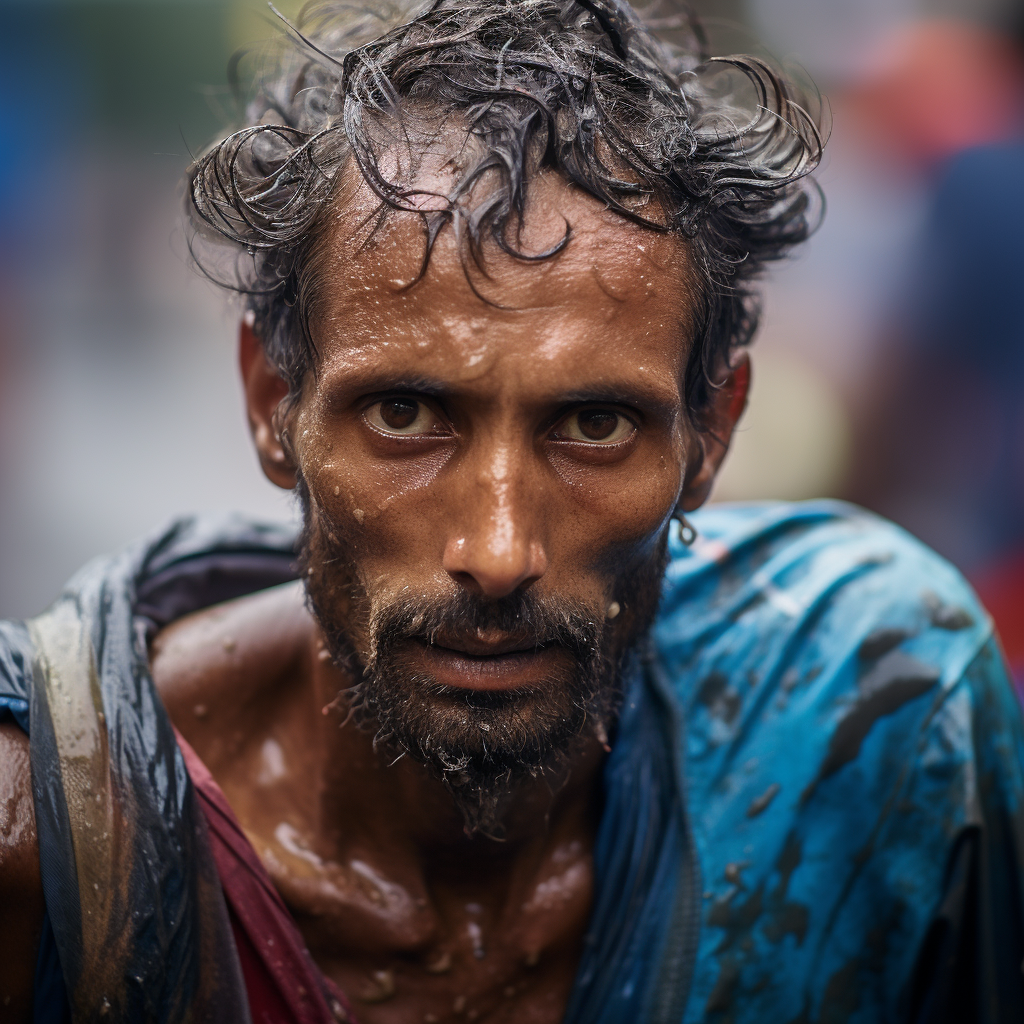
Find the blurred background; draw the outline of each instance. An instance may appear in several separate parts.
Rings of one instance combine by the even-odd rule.
[[[980,590],[1001,627],[1008,654],[1024,677],[1024,59],[1024,0],[698,0],[716,52],[766,52],[807,69],[829,101],[834,129],[818,179],[829,203],[824,225],[808,246],[766,280],[764,328],[754,348],[754,396],[714,499],[840,497],[855,500],[897,520],[958,564]],[[181,174],[190,158],[233,118],[224,69],[233,51],[276,30],[259,0],[0,0],[0,580],[0,618],[41,611],[72,572],[95,553],[115,549],[181,511],[238,509],[276,518],[295,517],[290,498],[263,480],[249,445],[234,366],[237,309],[187,267],[178,219]],[[276,5],[290,15],[298,2]]]

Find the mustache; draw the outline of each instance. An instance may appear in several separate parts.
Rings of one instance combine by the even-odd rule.
[[[431,600],[420,595],[399,598],[373,611],[369,623],[370,648],[367,668],[371,670],[380,659],[408,640],[457,649],[467,641],[474,641],[483,635],[498,638],[498,642],[523,649],[557,646],[564,648],[580,662],[599,657],[604,620],[583,604],[562,598],[551,599],[528,590],[515,592],[499,599],[485,600],[464,591]]]

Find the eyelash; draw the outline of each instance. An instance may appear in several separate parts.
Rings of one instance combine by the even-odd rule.
[[[580,407],[572,410],[560,418],[555,429],[563,428],[575,417],[588,413],[604,413],[612,415],[618,418],[619,423],[613,428],[613,432],[620,430],[623,425],[627,425],[630,429],[626,436],[614,441],[569,437],[561,438],[569,443],[591,445],[597,448],[614,448],[629,441],[640,427],[634,417],[629,415],[621,409],[600,405],[589,405]]]
[[[610,449],[629,442],[640,427],[635,417],[618,408],[600,405],[584,405],[569,410],[560,416],[548,434],[550,439],[566,443]],[[629,434],[622,439],[611,442],[570,436],[559,436],[561,432],[572,419],[588,412],[612,414],[631,428]],[[397,429],[389,429],[386,424],[377,425],[370,421],[373,410],[378,409],[388,402],[399,402],[403,400],[420,406],[416,419],[425,412],[432,413],[437,419],[448,422],[448,418],[442,410],[436,409],[432,403],[417,395],[406,393],[393,393],[374,398],[363,407],[362,416],[372,428],[390,438],[412,440],[446,436],[438,432],[404,433]],[[618,423],[614,430],[621,429]]]

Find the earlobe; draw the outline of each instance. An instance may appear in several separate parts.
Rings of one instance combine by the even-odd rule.
[[[711,396],[705,429],[700,433],[693,464],[688,466],[683,491],[677,506],[678,515],[697,509],[707,500],[716,476],[728,451],[734,429],[746,408],[750,384],[751,371],[749,358],[745,352],[735,356],[728,374]]]
[[[295,467],[281,442],[277,414],[281,403],[288,395],[288,386],[267,359],[263,346],[247,317],[241,322],[239,334],[239,364],[245,394],[248,422],[263,473],[275,484],[285,489],[293,489],[296,483]]]

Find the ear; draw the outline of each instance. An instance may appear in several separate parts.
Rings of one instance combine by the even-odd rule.
[[[728,450],[733,432],[746,407],[750,384],[751,369],[748,355],[742,352],[735,360],[724,381],[712,394],[704,431],[699,435],[703,450],[688,471],[677,508],[681,512],[693,511],[702,505],[707,499],[717,473]]]
[[[246,317],[240,326],[239,339],[239,362],[245,395],[249,425],[261,467],[270,481],[283,489],[293,489],[296,484],[295,468],[282,446],[275,422],[275,413],[288,391],[288,386],[268,361],[263,346]]]

